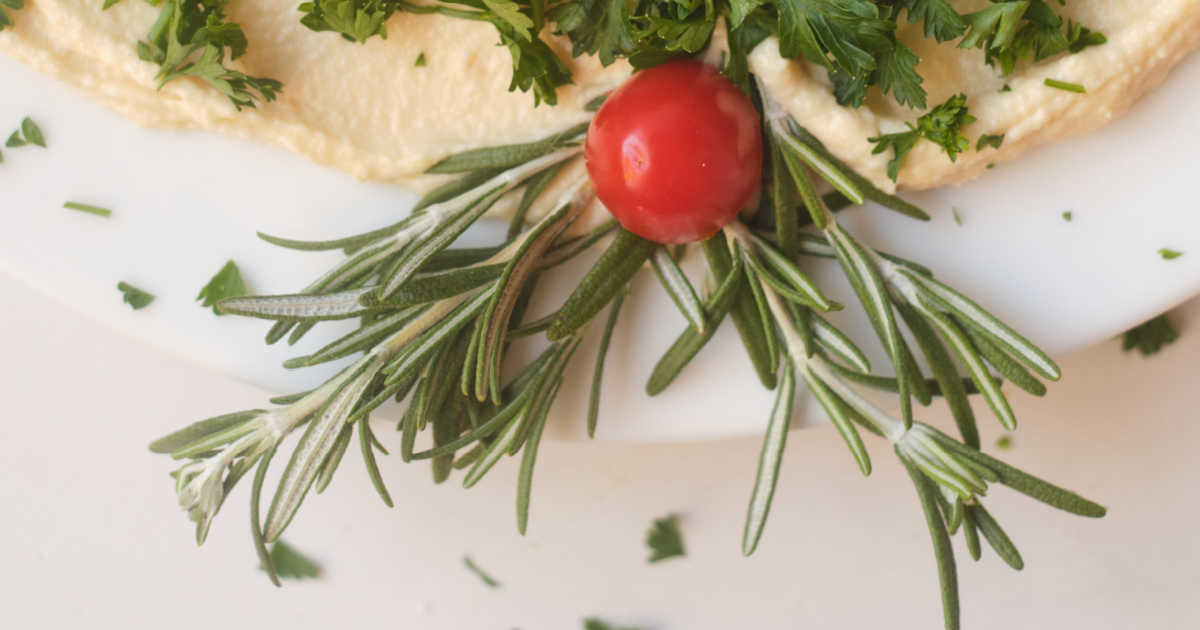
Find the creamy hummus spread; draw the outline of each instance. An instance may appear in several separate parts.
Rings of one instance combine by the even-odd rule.
[[[197,81],[178,80],[156,90],[154,65],[138,60],[133,43],[144,36],[159,10],[138,0],[127,0],[102,13],[96,0],[35,0],[15,16],[16,27],[0,34],[0,51],[75,86],[138,123],[153,127],[211,129],[280,145],[359,178],[394,182],[419,190],[433,181],[420,174],[440,158],[464,149],[532,140],[588,119],[582,107],[590,98],[619,84],[631,71],[623,62],[604,68],[593,58],[571,59],[565,42],[555,42],[561,56],[571,66],[576,84],[559,90],[559,105],[534,107],[531,94],[508,91],[512,61],[490,25],[434,16],[399,14],[389,22],[389,39],[374,38],[363,45],[352,44],[331,33],[314,33],[299,23],[295,0],[246,0],[229,4],[229,17],[242,25],[249,40],[249,53],[232,65],[252,75],[274,77],[286,85],[278,101],[238,113],[220,93]],[[900,34],[919,56],[931,107],[956,92],[967,92],[970,111],[978,120],[967,129],[967,135],[1006,134],[1000,150],[967,151],[953,164],[933,143],[919,142],[899,174],[900,188],[923,189],[962,181],[980,174],[989,163],[1011,159],[1033,146],[1104,124],[1161,81],[1172,66],[1200,43],[1200,0],[1072,0],[1059,10],[1109,37],[1108,44],[1023,67],[1007,78],[984,64],[983,53],[923,38],[920,24],[907,25]],[[899,130],[920,114],[876,94],[858,111],[837,106],[823,72],[807,63],[780,58],[775,40],[768,39],[751,54],[751,66],[771,95],[843,160],[886,190],[896,187],[885,175],[889,154],[873,155],[868,137]],[[1083,84],[1089,92],[1085,96],[1043,86],[1045,78]],[[964,13],[986,4],[986,0],[966,0],[954,3]],[[419,68],[414,62],[423,52],[427,63]]]
[[[957,41],[940,44],[923,36],[921,23],[905,25],[899,36],[922,60],[917,69],[924,78],[930,107],[957,93],[966,93],[969,112],[978,119],[965,130],[972,143],[980,134],[1005,134],[1001,148],[966,151],[952,163],[938,146],[928,142],[918,142],[899,173],[899,188],[926,189],[969,180],[981,174],[989,164],[1013,159],[1031,147],[1074,133],[1088,131],[1105,124],[1162,81],[1172,67],[1200,44],[1200,0],[1068,0],[1065,6],[1054,5],[1063,16],[1103,33],[1109,42],[1074,54],[1065,54],[1034,64],[1022,64],[1008,78],[985,64],[983,50],[956,48]],[[875,94],[858,110],[837,106],[823,68],[780,58],[776,40],[767,40],[750,55],[750,67],[780,104],[834,153],[881,188],[891,191],[896,187],[885,175],[891,152],[874,155],[868,138],[905,129],[905,122],[914,120],[921,114]],[[1046,78],[1084,85],[1087,94],[1076,94],[1044,85]],[[987,5],[986,0],[954,1],[958,11],[966,13]]]

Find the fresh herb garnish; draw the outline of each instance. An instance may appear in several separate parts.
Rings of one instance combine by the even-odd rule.
[[[139,310],[148,306],[155,300],[155,296],[145,291],[124,282],[119,282],[117,286],[118,290],[123,294],[123,301],[131,306],[133,310]]]
[[[955,222],[958,226],[963,226],[963,220],[959,210],[956,206],[951,208],[953,218]]]
[[[1074,93],[1082,94],[1086,94],[1087,90],[1083,85],[1074,83],[1066,82],[1050,78],[1046,78],[1044,81],[1044,85],[1053,88]]]
[[[1173,260],[1183,256],[1183,252],[1176,250],[1164,247],[1159,249],[1158,253],[1162,259],[1167,260]]]
[[[201,301],[203,307],[212,307],[214,313],[218,315],[224,314],[218,308],[219,301],[227,299],[241,297],[247,294],[247,290],[239,269],[235,262],[230,260],[218,271],[200,291],[196,298],[197,301]]]
[[[674,268],[670,250],[608,223],[578,235],[565,230],[594,200],[579,146],[584,129],[563,131],[537,142],[469,151],[442,160],[433,170],[459,177],[426,195],[411,215],[391,225],[349,237],[307,242],[263,235],[271,243],[298,250],[346,252],[343,260],[298,293],[225,299],[221,311],[274,321],[266,340],[295,342],[326,320],[351,320],[359,325],[311,354],[285,362],[292,369],[357,357],[317,389],[283,398],[274,408],[242,411],[203,420],[154,442],[150,448],[180,461],[173,485],[201,543],[234,485],[256,467],[250,490],[252,537],[260,555],[288,529],[312,489],[326,488],[351,440],[358,437],[369,477],[386,505],[392,505],[374,458],[380,448],[367,420],[374,410],[390,400],[410,401],[399,422],[401,460],[429,460],[437,483],[464,469],[463,486],[474,487],[505,455],[518,456],[516,526],[527,532],[534,473],[543,432],[568,367],[595,317],[614,304],[649,260],[688,322],[653,371],[646,390],[654,395],[671,385],[727,318],[738,330],[749,362],[777,400],[768,417],[741,541],[744,554],[754,553],[766,528],[799,388],[805,387],[826,411],[862,474],[873,470],[861,431],[884,439],[911,476],[933,543],[947,628],[958,628],[957,578],[950,536],[961,529],[974,556],[981,531],[1000,557],[1017,569],[1024,561],[982,503],[1001,484],[1052,506],[1086,517],[1103,517],[1106,508],[982,453],[977,419],[967,395],[978,393],[1001,425],[1012,431],[1017,421],[1001,381],[1040,396],[1061,371],[1046,353],[921,265],[875,250],[837,220],[827,203],[863,204],[867,200],[919,220],[930,215],[850,170],[783,110],[759,84],[767,153],[777,157],[761,183],[765,212],[731,222],[702,245],[711,287],[702,293]],[[824,315],[841,308],[804,270],[810,257],[833,258],[881,344],[890,376],[875,375],[865,353]],[[604,250],[555,313],[527,322],[524,313],[542,272],[602,245]],[[491,248],[456,248],[451,245],[502,198],[520,197],[525,220]],[[930,136],[955,154],[971,145],[959,132],[969,116],[961,99],[930,114],[911,142]],[[918,406],[932,404],[936,394],[950,408],[960,439],[916,420]],[[265,516],[258,511],[268,466],[282,447],[290,461],[273,487]],[[521,364],[509,351],[514,339],[544,333],[549,343],[540,354]],[[889,411],[861,392],[862,387],[892,391],[896,409]],[[417,448],[420,432],[432,433],[432,446]],[[551,176],[562,193],[546,195]],[[505,8],[492,19],[517,19]],[[295,444],[283,444],[291,433],[302,434]],[[834,197],[816,192],[832,186]]]
[[[372,37],[377,36],[386,39],[386,22],[400,6],[395,0],[315,0],[300,4],[298,10],[306,14],[299,21],[312,30],[320,32],[328,31],[338,33],[346,40],[363,44]]]
[[[655,563],[669,558],[682,557],[686,555],[677,515],[672,514],[654,521],[646,536],[646,544],[652,553],[648,559],[648,563]]]
[[[421,52],[414,63],[414,67],[424,67],[427,65],[427,61],[425,53]]]
[[[965,94],[959,94],[951,97],[946,101],[918,119],[915,123],[908,123],[909,131],[882,135],[867,139],[876,145],[872,153],[879,154],[889,149],[893,149],[893,159],[889,161],[887,173],[889,178],[895,181],[908,154],[921,138],[939,145],[952,161],[956,161],[958,154],[969,149],[970,145],[969,141],[963,134],[963,128],[976,120],[968,112]]]
[[[1011,450],[1013,444],[1013,440],[1011,436],[1006,434],[997,438],[995,442],[995,449],[1005,451]]]
[[[19,129],[12,132],[12,133],[5,142],[5,146],[9,148],[16,148],[25,146],[27,142],[22,136]]]
[[[1045,0],[1001,0],[976,12],[963,16],[969,28],[958,47],[967,48],[983,48],[988,64],[999,66],[1004,75],[1012,73],[1018,61],[1025,59],[1039,61],[1064,52],[1078,52],[1089,46],[1104,43],[1103,35],[1091,31],[1081,25],[1071,24],[1064,25],[1064,21]]]
[[[1166,314],[1162,314],[1124,333],[1122,344],[1122,350],[1128,352],[1135,349],[1143,356],[1151,356],[1156,354],[1179,339],[1180,334]]]
[[[1063,220],[1069,222],[1073,221],[1073,211],[1064,211],[1061,216]]]
[[[980,151],[987,147],[991,147],[998,150],[1002,145],[1005,138],[1005,134],[983,134],[978,139],[976,146],[976,151]]]
[[[273,571],[278,578],[299,580],[316,578],[320,577],[323,571],[319,564],[306,556],[284,541],[280,540],[273,545],[269,555],[271,567],[269,568],[264,564],[260,564],[260,569],[266,571]]]
[[[463,565],[471,572],[485,585],[490,588],[500,588],[501,583],[477,566],[475,562],[468,556],[463,556]]]
[[[155,77],[160,87],[179,77],[192,76],[206,81],[227,97],[237,110],[256,107],[258,101],[273,101],[283,85],[274,79],[253,76],[228,68],[224,65],[227,55],[230,60],[236,60],[247,51],[248,42],[239,24],[227,20],[224,10],[228,0],[164,0],[158,17],[144,40],[137,43],[139,59],[157,64],[161,69]]]
[[[109,217],[112,215],[112,211],[108,209],[86,204],[71,201],[67,201],[63,206],[65,209],[69,209],[104,217]]]
[[[21,131],[26,142],[44,148],[48,147],[41,129],[31,117],[25,117],[21,123]]]
[[[24,8],[25,0],[0,0],[0,32],[13,25],[12,17],[8,14],[8,10],[18,11]]]

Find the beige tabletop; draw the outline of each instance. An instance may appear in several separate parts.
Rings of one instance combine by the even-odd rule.
[[[430,484],[428,469],[385,457],[380,464],[398,506],[390,511],[379,504],[354,453],[326,493],[308,502],[287,537],[325,565],[325,578],[274,589],[257,569],[246,518],[246,487],[229,500],[203,548],[195,549],[189,522],[174,506],[168,461],[145,450],[149,440],[198,417],[262,404],[263,393],[125,338],[0,274],[3,418],[0,422],[0,617],[7,628],[392,628],[430,630],[570,630],[589,614],[648,630],[889,628],[927,630],[941,627],[934,563],[922,517],[904,471],[875,444],[876,472],[864,480],[829,426],[792,434],[772,517],[757,555],[747,560],[740,555],[741,526],[759,445],[755,439],[686,444],[550,443],[540,453],[529,536],[521,538],[514,528],[515,461],[508,460],[474,490]],[[1114,341],[1064,359],[1065,379],[1043,400],[1012,394],[1021,426],[1004,458],[1108,505],[1111,514],[1101,521],[1071,517],[999,488],[989,496],[989,505],[1024,554],[1026,569],[1015,574],[988,551],[977,565],[959,548],[964,628],[974,630],[1028,628],[1192,628],[1200,617],[1200,487],[1194,453],[1200,444],[1200,343],[1200,303],[1191,303],[1180,314],[1184,339],[1152,360],[1122,354]],[[681,515],[688,557],[648,566],[642,538],[650,521],[671,511]],[[503,584],[490,590],[462,566],[466,554]],[[986,445],[1000,433],[996,424],[984,424]],[[926,416],[944,427],[949,417],[939,409]],[[390,446],[396,435],[379,433]]]

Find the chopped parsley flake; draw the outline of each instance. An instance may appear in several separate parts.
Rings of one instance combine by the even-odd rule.
[[[29,116],[22,120],[20,130],[24,137],[25,142],[44,148],[48,147],[47,146],[44,136],[39,126]]]
[[[1005,138],[1005,134],[982,134],[979,138],[976,144],[976,151],[980,151],[989,146],[995,149],[999,149],[1001,146]]]
[[[276,574],[280,579],[295,579],[318,578],[323,573],[320,565],[283,541],[281,540],[274,544],[270,552],[270,558]]]
[[[1177,340],[1181,336],[1165,314],[1156,317],[1126,332],[1123,337],[1122,350],[1127,352],[1135,349],[1144,356],[1152,356]]]
[[[155,299],[154,295],[124,282],[119,282],[117,286],[118,290],[123,294],[123,299],[124,303],[129,304],[133,310],[140,310],[150,305]]]
[[[1003,435],[996,439],[995,445],[995,449],[1004,451],[1011,450],[1013,443],[1012,437],[1008,435]]]
[[[962,227],[963,223],[963,220],[958,208],[956,207],[952,207],[952,215],[956,224]]]
[[[678,517],[673,514],[664,518],[655,520],[646,537],[646,544],[652,552],[647,562],[654,563],[670,558],[686,556],[686,554],[678,522]]]
[[[1087,90],[1083,85],[1079,84],[1061,81],[1054,79],[1048,78],[1044,80],[1044,85],[1057,89],[1080,94],[1086,94]]]
[[[473,573],[487,586],[491,588],[498,588],[501,586],[500,582],[479,568],[469,556],[464,556],[463,563],[466,567],[469,570]]]
[[[63,206],[65,209],[69,209],[104,217],[109,217],[113,214],[111,210],[91,205],[71,201],[67,201]]]
[[[1073,211],[1066,211],[1061,214],[1063,220],[1069,222],[1073,220]]]
[[[239,269],[234,261],[230,260],[220,269],[200,291],[195,300],[201,301],[203,307],[212,307],[214,314],[222,315],[217,307],[218,302],[225,299],[244,296],[248,293]]]
[[[915,123],[908,123],[908,131],[872,137],[869,141],[876,144],[873,154],[879,154],[889,149],[893,149],[893,158],[888,165],[888,177],[896,182],[901,167],[908,154],[920,139],[925,139],[939,145],[952,161],[956,161],[958,154],[969,149],[971,143],[962,133],[962,128],[976,120],[968,112],[965,94],[958,94],[951,97],[945,102],[923,115]]]
[[[28,144],[21,134],[19,129],[11,133],[4,145],[9,148],[15,148],[24,146]]]
[[[1158,250],[1158,254],[1165,260],[1173,260],[1180,257],[1184,254],[1179,251],[1168,248],[1162,248]]]
[[[425,53],[421,52],[418,56],[414,64],[415,67],[424,67],[427,65],[427,61]]]

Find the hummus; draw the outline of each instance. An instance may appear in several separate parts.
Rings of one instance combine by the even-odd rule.
[[[907,24],[898,35],[922,60],[917,69],[924,78],[930,108],[957,93],[966,93],[969,112],[978,119],[965,130],[973,148],[951,162],[938,146],[920,141],[908,156],[897,180],[901,189],[927,189],[964,181],[980,175],[990,164],[1013,159],[1031,147],[1071,134],[1093,130],[1114,118],[1164,79],[1170,69],[1200,44],[1200,0],[1068,0],[1065,6],[1053,5],[1064,17],[1106,34],[1107,44],[1021,66],[1007,78],[985,64],[983,50],[957,48],[957,41],[940,44],[923,36],[921,23]],[[922,113],[902,107],[874,90],[866,105],[858,110],[837,106],[823,68],[780,58],[777,41],[770,39],[759,46],[750,56],[751,69],[767,87],[770,94],[801,124],[821,140],[837,156],[885,191],[897,188],[885,175],[891,151],[872,156],[873,146],[866,138],[903,130]],[[1001,148],[974,151],[974,140],[983,134],[1005,134]],[[1046,78],[1084,85],[1088,94],[1076,94],[1043,85]],[[986,0],[954,1],[957,10],[966,13],[987,5]],[[1006,83],[1012,91],[1001,91]]]
[[[420,176],[432,164],[451,153],[479,147],[527,141],[554,133],[589,119],[582,106],[593,97],[618,85],[631,71],[623,62],[604,68],[592,57],[573,59],[561,41],[557,51],[572,69],[575,84],[558,90],[558,106],[533,106],[532,94],[508,91],[512,61],[491,25],[433,15],[398,14],[389,23],[389,37],[355,45],[332,33],[315,33],[299,23],[298,0],[247,0],[229,3],[227,15],[242,26],[250,43],[247,54],[230,65],[251,75],[272,77],[285,83],[277,101],[239,112],[208,83],[180,78],[156,90],[156,66],[138,59],[134,44],[144,37],[160,10],[140,0],[126,0],[104,12],[97,0],[34,0],[15,16],[15,27],[0,34],[0,51],[78,88],[143,126],[209,129],[276,144],[359,178],[392,182],[420,191],[438,180]],[[427,64],[419,68],[414,63],[423,52]]]
[[[619,84],[631,71],[623,62],[604,68],[593,58],[571,59],[565,41],[554,44],[571,67],[576,84],[559,90],[559,105],[533,107],[531,94],[508,91],[512,61],[490,25],[437,16],[400,14],[389,21],[389,37],[354,45],[331,33],[314,33],[299,23],[295,0],[247,0],[229,4],[229,17],[242,25],[250,42],[249,53],[232,65],[249,74],[276,78],[286,85],[278,100],[240,113],[208,85],[185,78],[155,89],[155,65],[138,60],[133,43],[143,37],[159,11],[139,0],[127,0],[102,13],[94,0],[35,0],[16,15],[15,28],[0,34],[0,51],[77,87],[140,124],[154,127],[211,129],[277,144],[360,178],[394,182],[419,191],[434,182],[423,170],[448,154],[477,147],[533,140],[588,119],[582,105],[594,96]],[[1020,68],[1007,78],[984,64],[982,51],[957,49],[954,42],[939,44],[922,36],[920,24],[906,24],[900,35],[919,56],[931,107],[957,92],[967,92],[970,112],[979,119],[966,130],[972,141],[982,134],[1006,134],[1002,148],[965,152],[952,164],[936,145],[921,141],[909,155],[899,178],[900,188],[923,189],[970,179],[995,162],[1012,159],[1032,146],[1104,124],[1163,79],[1170,68],[1200,43],[1200,0],[1121,0],[1072,0],[1058,10],[1109,37],[1107,44]],[[900,130],[919,114],[875,93],[860,110],[837,106],[823,71],[804,62],[780,58],[776,40],[768,39],[751,54],[751,68],[778,102],[843,160],[886,191],[897,186],[885,177],[889,154],[872,155],[868,137]],[[1043,86],[1046,77],[1081,84],[1089,90],[1084,96]],[[987,0],[964,0],[954,3],[964,13],[984,5]],[[428,64],[418,68],[414,62],[423,52]]]

